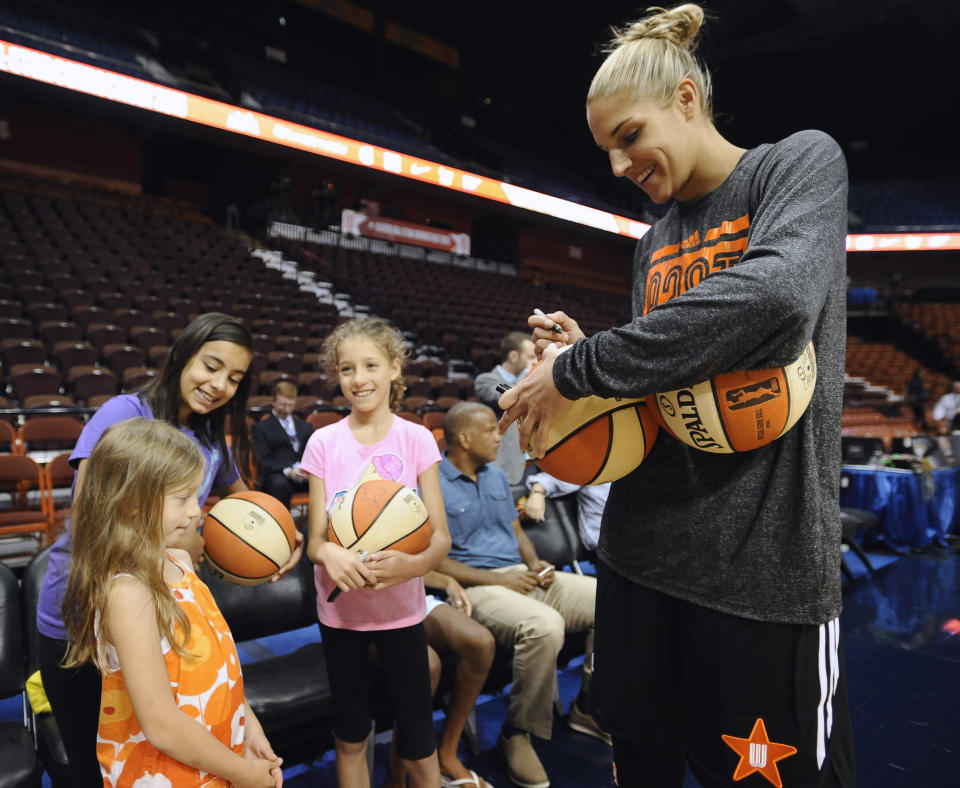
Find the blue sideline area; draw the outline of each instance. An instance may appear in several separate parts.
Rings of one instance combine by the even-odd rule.
[[[880,553],[867,551],[866,556],[874,572],[878,571],[900,559],[901,555],[894,553]],[[869,571],[860,558],[853,551],[846,551],[843,556],[847,566],[853,575],[855,580],[859,579],[868,575]]]

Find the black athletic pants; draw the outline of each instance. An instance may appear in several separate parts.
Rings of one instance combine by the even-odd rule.
[[[78,668],[65,669],[60,666],[67,647],[67,641],[49,638],[39,634],[39,665],[45,692],[50,702],[67,757],[74,788],[102,788],[103,780],[96,754],[96,740],[100,714],[101,678],[99,671],[91,662]]]
[[[736,785],[745,778],[750,785],[783,785],[790,788],[850,788],[856,784],[853,743],[838,619],[819,626],[762,622],[733,616],[666,595],[631,582],[599,562],[593,673],[590,700],[595,719],[612,734],[620,788],[680,788],[687,765],[704,788]]]

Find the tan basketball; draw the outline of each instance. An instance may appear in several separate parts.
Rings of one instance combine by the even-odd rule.
[[[218,501],[209,511],[204,521],[202,532],[205,543],[205,562],[213,573],[221,578],[240,585],[255,585],[268,581],[290,558],[296,543],[296,527],[289,510],[275,498],[265,493],[256,491],[244,491],[232,494]]]
[[[812,341],[793,363],[777,368],[723,374],[690,387],[657,394],[655,400],[661,423],[670,434],[694,448],[711,453],[729,453],[749,451],[771,443],[781,437],[797,423],[809,404],[815,387],[817,374],[815,353]]]
[[[365,551],[371,553],[386,549],[398,550],[411,554],[419,553],[429,545],[433,533],[428,510],[416,491],[396,481],[374,479],[360,484],[340,497],[333,506],[329,519],[328,540],[356,552]]]
[[[558,479],[580,485],[591,485],[614,481],[632,472],[648,455],[657,436],[658,424],[655,415],[643,399],[626,399],[589,396],[578,400],[558,419],[550,426],[547,449],[544,457],[536,461],[538,467]],[[534,446],[537,434],[536,430],[531,434],[530,449]]]

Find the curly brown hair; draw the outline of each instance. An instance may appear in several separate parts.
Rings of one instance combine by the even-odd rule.
[[[328,335],[322,346],[319,362],[321,367],[332,381],[338,378],[338,353],[340,345],[346,340],[356,338],[364,338],[373,342],[380,350],[390,364],[399,359],[401,363],[401,372],[405,362],[409,356],[409,351],[402,335],[396,327],[379,317],[371,316],[351,319],[340,324]],[[389,405],[392,411],[399,410],[407,388],[401,373],[391,383]]]

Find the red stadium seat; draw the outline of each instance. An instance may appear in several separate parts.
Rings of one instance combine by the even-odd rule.
[[[99,360],[99,351],[87,342],[80,342],[64,341],[54,344],[53,354],[61,374],[68,372],[71,367],[81,365],[93,365]]]
[[[28,364],[41,365],[46,361],[48,356],[46,347],[40,342],[32,339],[10,338],[0,340],[0,357],[8,368],[21,364]]]
[[[144,350],[136,346],[128,344],[109,344],[103,347],[103,359],[106,365],[120,377],[127,368],[144,366],[146,355]]]
[[[118,376],[111,370],[103,367],[93,366],[73,367],[69,373],[67,384],[74,399],[79,402],[93,406],[92,398],[97,396],[108,397],[118,393]]]
[[[60,373],[53,367],[44,365],[22,364],[11,368],[9,376],[15,396],[22,402],[28,396],[40,394],[60,394],[63,379]]]

